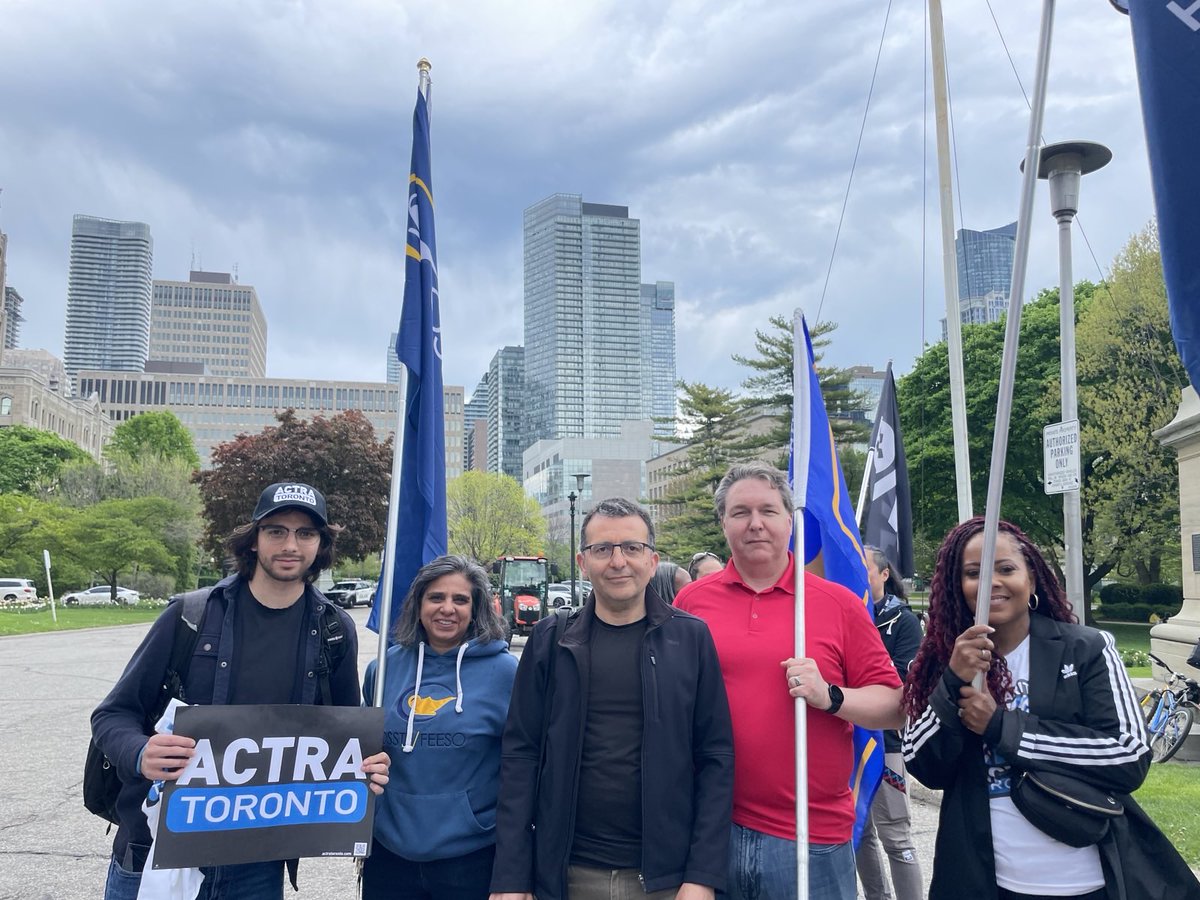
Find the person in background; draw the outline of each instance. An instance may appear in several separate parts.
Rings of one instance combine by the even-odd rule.
[[[955,527],[941,544],[930,589],[927,633],[908,674],[905,693],[908,720],[902,744],[907,770],[926,785],[943,791],[930,892],[930,900],[1021,900],[1068,897],[1096,900],[1159,900],[1200,897],[1200,885],[1176,851],[1129,796],[1146,777],[1150,762],[1144,723],[1112,635],[1075,623],[1071,608],[1042,555],[1015,524],[999,521],[992,572],[981,573],[985,521],[978,516]],[[1058,787],[1079,792],[1089,787],[1122,803],[1124,814],[1112,820],[1099,842],[1080,847],[1058,841],[1034,825],[1014,804],[1014,789],[1026,774],[1067,781]],[[988,625],[973,624],[980,594],[989,597]],[[986,676],[983,691],[971,685],[977,673]]]
[[[660,561],[651,580],[650,586],[658,596],[669,604],[673,604],[677,592],[692,580],[688,572],[683,568],[674,563],[667,561]]]
[[[723,570],[725,565],[719,556],[708,551],[701,551],[691,557],[688,567],[688,575],[692,581],[696,581],[706,576]]]
[[[501,740],[518,660],[508,650],[506,626],[493,607],[488,577],[481,567],[462,556],[441,556],[419,569],[393,627],[394,644],[388,650],[383,697],[385,713],[384,747],[394,759],[389,783],[376,808],[373,851],[363,864],[363,899],[369,900],[483,900],[487,897],[495,852],[495,820],[500,771]],[[373,659],[367,666],[363,688],[364,701],[370,706],[374,698],[377,663]]]
[[[885,752],[884,771],[855,858],[857,872],[866,900],[923,900],[924,888],[911,830],[909,798],[899,732],[889,729],[884,732]],[[922,631],[919,621],[907,604],[904,586],[881,548],[865,545],[865,552],[876,627],[902,681],[921,643]],[[883,861],[884,853],[889,863],[892,886],[890,891]]]

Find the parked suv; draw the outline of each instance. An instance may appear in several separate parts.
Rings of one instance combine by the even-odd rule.
[[[326,597],[337,605],[344,607],[353,607],[361,603],[371,606],[372,604],[376,586],[374,582],[363,580],[345,580],[336,582],[330,589],[323,591]]]
[[[13,602],[21,600],[37,600],[37,590],[33,581],[28,579],[14,578],[0,578],[0,598],[5,602]]]

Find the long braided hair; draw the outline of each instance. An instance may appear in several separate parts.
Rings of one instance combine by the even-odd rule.
[[[974,616],[967,604],[962,589],[963,556],[967,543],[984,529],[984,517],[976,517],[959,524],[950,531],[939,549],[933,578],[930,587],[926,634],[910,667],[904,690],[904,707],[909,716],[914,718],[922,712],[949,662],[956,639],[974,623]],[[1076,619],[1057,579],[1038,549],[1017,526],[1001,519],[998,531],[1010,536],[1019,547],[1032,578],[1034,591],[1040,599],[1030,615],[1042,615],[1058,621],[1072,622]],[[1002,708],[1014,694],[1011,674],[1003,658],[996,655],[987,674],[987,690]],[[981,595],[990,583],[989,576],[980,572]]]

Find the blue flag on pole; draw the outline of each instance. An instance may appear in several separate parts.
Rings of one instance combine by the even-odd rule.
[[[430,128],[427,80],[419,90],[413,122],[413,140],[409,182],[404,297],[395,351],[408,374],[402,435],[396,435],[403,448],[396,546],[385,547],[384,565],[393,565],[392,621],[397,616],[417,569],[447,551],[442,351],[430,152]],[[377,632],[379,603],[374,604],[367,626]]]
[[[1114,0],[1114,5],[1130,15],[1157,216],[1159,240],[1174,341],[1193,387],[1200,391],[1200,207],[1200,167],[1197,163],[1197,152],[1200,147],[1200,3],[1190,0],[1171,2],[1140,0]]]
[[[870,592],[865,558],[850,495],[837,458],[832,432],[823,401],[807,324],[802,320],[804,347],[795,346],[795,365],[805,367],[808,377],[795,379],[798,386],[793,415],[793,444],[789,464],[789,474],[797,507],[804,517],[804,566],[818,562],[823,568],[823,577],[845,587],[863,601],[863,615],[870,617]],[[854,762],[851,775],[851,784],[856,810],[853,840],[857,848],[883,773],[884,749],[881,732],[854,726]],[[807,384],[806,396],[800,395]]]

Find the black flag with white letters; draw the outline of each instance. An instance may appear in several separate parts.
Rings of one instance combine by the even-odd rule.
[[[901,576],[910,578],[914,573],[911,502],[909,482],[900,427],[894,377],[889,361],[871,439],[871,448],[867,500],[861,525],[861,533],[865,543],[880,547]]]

